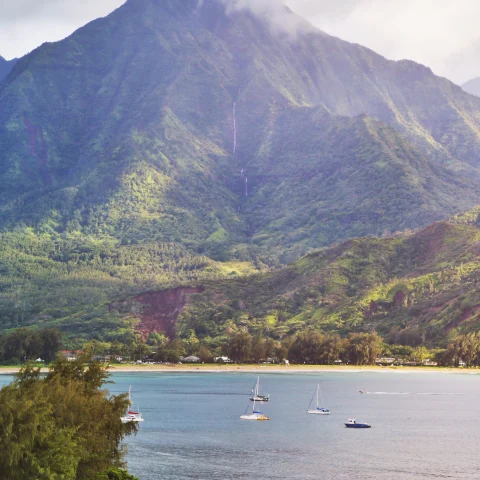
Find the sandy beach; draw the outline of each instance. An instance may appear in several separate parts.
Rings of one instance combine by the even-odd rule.
[[[155,365],[147,364],[143,365],[135,364],[124,364],[120,365],[110,365],[110,371],[114,373],[153,373],[157,372],[162,373],[168,372],[201,373],[283,373],[290,374],[313,373],[354,373],[377,372],[389,372],[418,373],[422,372],[465,373],[476,373],[480,374],[480,369],[470,368],[424,367],[404,367],[394,366],[390,367],[376,366],[355,366],[347,365],[343,366],[313,365],[256,365],[246,364],[240,365],[230,364],[226,365],[210,364],[187,364]],[[19,371],[19,367],[0,367],[0,374],[14,374]],[[47,371],[47,367],[41,370]]]

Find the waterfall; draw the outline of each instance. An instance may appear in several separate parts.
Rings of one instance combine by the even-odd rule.
[[[248,196],[248,179],[246,176],[245,181],[245,196]]]
[[[233,153],[236,154],[237,141],[237,137],[236,118],[236,103],[234,100],[233,105]]]

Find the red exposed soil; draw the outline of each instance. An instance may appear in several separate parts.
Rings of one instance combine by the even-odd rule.
[[[154,331],[166,333],[172,339],[175,333],[175,324],[179,314],[189,300],[190,295],[204,292],[204,287],[179,287],[174,289],[164,291],[148,293],[135,297],[134,301],[143,306],[140,316],[141,320],[138,329],[143,335],[147,336]]]
[[[399,306],[403,305],[403,303],[406,297],[406,294],[402,291],[401,290],[397,292],[393,300],[393,306]]]
[[[367,316],[371,316],[377,313],[378,311],[378,306],[376,302],[372,300],[370,303],[369,308],[367,312]]]

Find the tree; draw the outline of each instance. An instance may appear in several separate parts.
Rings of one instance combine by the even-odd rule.
[[[422,346],[415,348],[412,353],[411,356],[412,361],[416,362],[417,363],[422,363],[429,358],[430,354],[428,350],[425,346]]]
[[[199,348],[198,352],[198,356],[203,363],[209,363],[213,361],[213,356],[210,350],[204,345],[203,345]]]
[[[188,355],[197,355],[200,347],[200,343],[193,329],[189,329],[187,333],[188,333],[187,337],[185,338],[183,342],[186,349]]]
[[[305,331],[298,333],[288,351],[288,358],[291,362],[301,364],[301,363],[314,364],[320,363],[321,353],[321,348],[324,337],[321,333],[314,331]]]
[[[61,333],[58,329],[55,328],[51,329],[46,329],[40,330],[40,340],[42,344],[42,352],[40,356],[47,364],[54,360],[56,357],[60,348],[61,342]]]
[[[138,480],[138,478],[131,475],[123,469],[115,468],[112,467],[102,474],[99,475],[96,480]]]
[[[22,361],[37,358],[42,352],[42,345],[40,336],[38,331],[30,328],[19,328],[6,335],[3,344],[3,359],[9,361],[13,359],[17,359]]]
[[[137,432],[137,426],[132,423],[122,424],[121,417],[129,405],[128,395],[111,396],[103,388],[109,376],[105,366],[91,360],[91,352],[71,362],[61,359],[54,361],[46,377],[40,377],[40,371],[27,364],[21,371],[14,382],[0,390],[0,450],[0,469],[2,480],[100,480],[114,478],[115,469],[121,468],[123,453],[121,443],[125,436]]]
[[[377,333],[353,333],[348,336],[347,351],[348,357],[350,362],[356,365],[370,365],[375,363],[375,360],[382,351],[382,340]]]
[[[335,334],[331,334],[329,335],[325,335],[323,338],[320,349],[321,351],[319,361],[323,364],[333,364],[337,360],[342,357],[343,353],[345,349],[345,342],[339,335]]]
[[[252,343],[251,356],[252,360],[256,363],[258,363],[263,359],[265,359],[266,351],[266,346],[265,341],[262,337],[258,336],[255,336]]]
[[[249,360],[252,348],[252,337],[248,332],[244,330],[240,330],[231,336],[228,344],[226,345],[225,352],[233,361],[238,363],[242,363]]]

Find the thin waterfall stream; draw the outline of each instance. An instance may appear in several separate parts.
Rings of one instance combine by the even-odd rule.
[[[236,117],[236,103],[234,100],[233,105],[233,153],[236,154],[237,142],[237,136]]]

